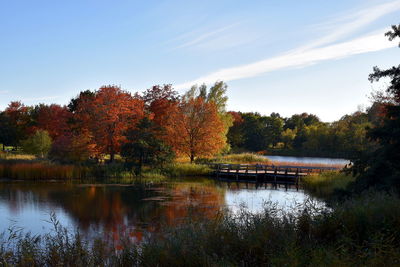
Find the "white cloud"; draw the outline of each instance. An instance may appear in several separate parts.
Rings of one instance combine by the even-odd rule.
[[[281,55],[252,63],[229,68],[225,68],[191,81],[176,85],[175,88],[180,89],[187,88],[194,84],[204,83],[209,84],[219,80],[229,81],[252,77],[260,75],[269,72],[286,68],[297,67],[304,67],[321,61],[338,59],[348,57],[352,55],[377,51],[397,46],[396,42],[390,42],[383,36],[387,29],[344,42],[332,45],[332,43],[356,31],[387,14],[400,10],[400,0],[396,0],[364,9],[349,15],[336,19],[336,24],[340,21],[339,25],[335,25],[335,30],[323,37],[315,40],[305,45],[286,52]]]
[[[395,0],[397,1],[389,2],[371,7],[338,18],[331,22],[333,31],[327,35],[308,44],[298,49],[299,50],[305,50],[327,44],[337,41],[340,38],[344,37],[353,32],[369,24],[390,13],[400,10],[400,0]]]
[[[197,36],[193,39],[189,40],[186,42],[182,44],[177,46],[176,49],[189,47],[192,46],[200,44],[221,33],[224,32],[238,24],[239,23],[235,23],[235,24],[230,25],[205,33],[202,34]]]
[[[7,90],[0,90],[0,94],[7,94],[10,92]]]
[[[304,67],[321,61],[330,60],[334,60],[347,57],[353,55],[377,51],[397,46],[397,42],[389,42],[384,35],[387,29],[355,39],[350,41],[319,48],[310,49],[305,51],[301,51],[289,52],[280,56],[270,58],[253,63],[220,70],[192,81],[176,85],[175,88],[180,89],[185,88],[189,88],[191,85],[203,83],[209,84],[218,80],[229,81],[252,77],[269,72],[294,67]]]

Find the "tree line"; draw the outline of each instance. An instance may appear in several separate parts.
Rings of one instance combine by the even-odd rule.
[[[84,162],[88,160],[100,161],[109,156],[110,163],[114,161],[117,154],[122,155],[126,160],[139,165],[162,162],[172,158],[176,155],[186,155],[191,161],[200,156],[211,156],[222,151],[226,145],[226,134],[231,124],[230,116],[225,110],[227,85],[222,82],[216,82],[212,87],[193,87],[186,94],[180,95],[169,85],[157,85],[141,93],[133,95],[117,86],[104,86],[94,91],[87,90],[81,92],[65,106],[54,104],[49,105],[41,104],[33,106],[27,106],[19,101],[11,102],[5,110],[0,113],[0,142],[5,150],[5,146],[22,147],[25,151],[42,157],[48,154],[50,158],[60,161],[79,162]]]
[[[252,113],[230,112],[234,119],[233,126],[229,129],[228,136],[229,143],[234,151],[265,151],[268,153],[274,153],[292,155],[324,156],[354,158],[362,152],[368,150],[372,144],[366,135],[368,129],[374,127],[379,120],[380,116],[379,112],[381,105],[377,102],[365,111],[357,111],[350,115],[346,115],[337,121],[330,123],[323,122],[315,115],[306,113],[296,114],[286,118],[277,113],[272,113],[268,116],[264,116],[258,113]]]

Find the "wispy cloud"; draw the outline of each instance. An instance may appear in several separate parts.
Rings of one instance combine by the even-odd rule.
[[[355,38],[349,41],[333,44],[331,44],[350,34],[387,14],[400,10],[400,0],[390,2],[365,9],[364,9],[350,16],[348,15],[339,20],[343,22],[337,26],[335,31],[321,38],[319,38],[295,49],[286,52],[279,56],[269,58],[248,64],[222,69],[194,80],[174,86],[178,89],[187,88],[194,84],[204,83],[209,84],[219,80],[229,81],[258,76],[273,71],[294,67],[303,67],[317,63],[321,61],[332,60],[348,57],[353,55],[377,51],[397,46],[397,43],[388,41],[384,36],[386,29],[370,33],[361,37]]]
[[[0,94],[7,94],[10,92],[7,90],[0,90]]]
[[[382,17],[390,13],[400,10],[400,0],[389,2],[364,9],[357,12],[352,12],[351,14],[342,16],[331,21],[333,31],[329,34],[324,36],[301,47],[297,50],[304,50],[316,47],[334,42],[341,38],[345,37],[350,34],[377,20]]]
[[[388,41],[383,35],[383,30],[378,33],[372,34],[346,42],[320,48],[317,48],[301,52],[289,53],[279,56],[267,59],[250,64],[220,70],[192,81],[176,85],[176,89],[188,88],[194,84],[204,83],[209,84],[219,80],[229,81],[252,77],[269,72],[292,67],[302,67],[317,63],[321,61],[338,59],[348,57],[353,55],[377,51],[397,46],[397,43]]]
[[[239,23],[235,23],[235,24],[230,25],[205,33],[202,34],[194,37],[193,39],[189,40],[182,44],[177,46],[176,49],[188,47],[192,46],[197,45],[205,41],[215,37],[219,34],[226,31],[231,28],[238,24]]]

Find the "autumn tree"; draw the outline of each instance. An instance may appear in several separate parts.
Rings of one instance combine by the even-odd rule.
[[[178,154],[183,154],[189,156],[191,163],[197,156],[210,156],[221,151],[221,150],[225,145],[225,139],[222,134],[225,130],[224,124],[219,115],[217,107],[213,102],[208,103],[201,97],[196,97],[182,102],[176,109],[176,110],[169,118],[168,125],[166,126],[168,142]]]
[[[15,101],[10,103],[4,112],[4,116],[6,116],[10,127],[9,130],[9,134],[12,136],[8,136],[11,145],[18,146],[21,141],[27,138],[30,133],[29,128],[31,120],[30,113],[30,108],[26,106],[19,101]]]
[[[178,92],[175,91],[170,84],[162,85],[155,85],[144,92],[140,97],[144,101],[147,112],[153,117],[153,121],[160,126],[165,126],[166,122],[170,113],[175,109],[178,103],[180,98]]]
[[[77,103],[76,110],[74,114],[76,122],[80,126],[80,130],[87,130],[92,137],[97,149],[98,153],[102,155],[110,154],[110,162],[114,161],[115,154],[120,152],[120,148],[125,139],[124,134],[129,126],[135,125],[139,119],[144,116],[144,104],[142,100],[135,98],[128,92],[123,90],[117,86],[103,86],[93,94],[95,96],[83,96]]]
[[[61,136],[65,135],[70,131],[69,121],[72,116],[71,112],[70,112],[66,106],[62,106],[55,104],[47,105],[41,104],[36,106],[34,110],[36,118],[36,127],[39,129],[46,130],[49,134],[52,139],[55,140]]]
[[[204,83],[200,86],[194,85],[184,95],[182,100],[187,101],[190,99],[198,98],[202,98],[206,103],[213,103],[217,109],[218,115],[223,123],[224,127],[224,131],[221,132],[221,138],[225,140],[225,144],[224,151],[230,151],[230,146],[227,140],[227,136],[229,129],[233,124],[233,119],[231,115],[226,110],[226,106],[228,99],[226,94],[228,86],[225,82],[221,81],[216,81],[209,89]]]

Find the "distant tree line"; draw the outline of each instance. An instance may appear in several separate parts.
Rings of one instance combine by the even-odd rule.
[[[366,150],[373,145],[366,135],[367,129],[372,128],[379,119],[379,113],[376,112],[379,107],[379,103],[376,103],[365,112],[359,111],[352,114],[343,116],[340,120],[330,123],[322,122],[316,115],[304,113],[300,114],[296,114],[287,118],[282,117],[277,113],[271,113],[270,116],[264,116],[257,113],[252,113],[230,112],[234,119],[233,126],[229,129],[228,136],[228,141],[233,150],[263,151],[264,150],[270,153],[277,153],[293,155],[322,156],[331,156],[354,157]]]

